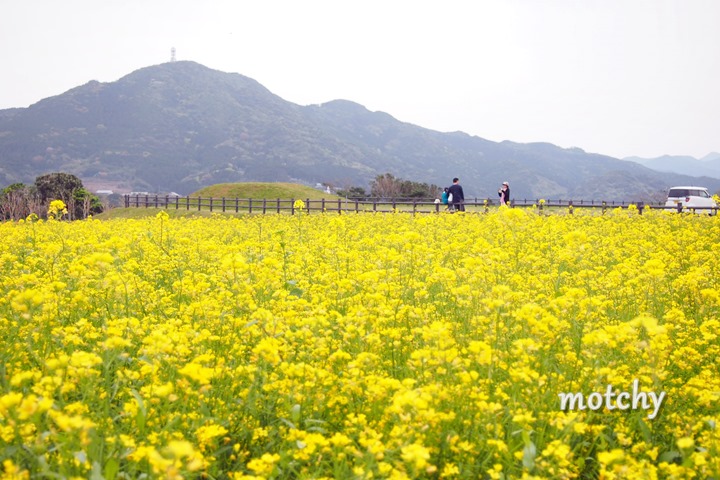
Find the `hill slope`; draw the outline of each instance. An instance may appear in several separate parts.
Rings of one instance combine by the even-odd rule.
[[[19,181],[31,183],[37,175],[58,170],[78,175],[90,189],[109,188],[118,191],[175,191],[185,195],[207,185],[230,182],[275,181],[309,184],[328,183],[342,187],[366,184],[378,174],[389,172],[406,179],[444,185],[457,175],[469,196],[494,196],[499,182],[510,180],[515,198],[639,199],[675,184],[700,183],[714,190],[720,189],[720,180],[698,179],[651,170],[635,163],[547,144],[498,143],[460,133],[441,133],[398,121],[386,113],[372,112],[350,101],[338,100],[319,105],[301,106],[283,100],[252,79],[238,74],[219,72],[193,62],[173,62],[140,69],[112,83],[91,82],[23,109],[0,110],[0,186]]]
[[[245,183],[234,183],[218,184],[205,187],[189,195],[193,197],[234,198],[272,199],[274,198],[287,199],[323,199],[338,198],[337,196],[314,188],[298,184],[278,182],[263,183],[259,182],[249,182]]]
[[[673,156],[667,155],[655,158],[627,157],[625,160],[633,161],[654,170],[662,172],[672,172],[685,175],[696,176],[705,176],[720,179],[720,154],[714,152],[700,159],[690,156]]]

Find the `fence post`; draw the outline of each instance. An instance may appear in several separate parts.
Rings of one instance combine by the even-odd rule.
[[[249,213],[252,213],[252,198],[250,198],[248,199]]]
[[[277,202],[277,213],[279,214],[281,211],[280,204],[280,200],[278,197]]]
[[[214,211],[213,210],[213,197],[211,197],[209,198],[210,212]]]
[[[157,208],[158,206],[158,196],[159,195],[155,194],[154,203],[154,207]]]
[[[637,206],[639,214],[640,215],[644,214],[643,213],[643,210],[644,206],[643,202],[638,202]]]
[[[678,213],[682,213],[683,207],[681,202],[678,202],[677,205],[677,211]]]
[[[222,212],[224,213],[226,210],[226,199],[223,195],[222,200]]]
[[[125,194],[127,195],[122,196],[124,197],[124,204],[125,208],[129,208],[129,195]]]
[[[341,209],[342,205],[341,201],[342,202],[341,198],[338,198],[338,214],[341,215]]]
[[[262,209],[264,215],[266,212],[266,200],[267,199],[263,198],[263,204]]]
[[[358,199],[355,199],[355,213],[358,213],[359,212],[359,208]]]
[[[310,199],[308,198],[307,197],[305,202],[306,206],[306,213],[309,214],[310,214]]]
[[[164,209],[168,209],[169,199],[169,195],[166,195],[164,207],[166,208]]]
[[[295,209],[294,198],[291,198],[291,215],[294,215],[295,213]]]
[[[321,212],[325,213],[325,201],[324,196],[321,200]]]
[[[235,202],[235,212],[238,213],[239,211],[239,199],[236,195]]]

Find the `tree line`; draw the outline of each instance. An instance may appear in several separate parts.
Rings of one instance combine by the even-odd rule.
[[[363,187],[354,186],[336,191],[338,195],[347,197],[360,199],[373,198],[392,199],[397,198],[435,198],[439,196],[441,188],[434,184],[430,184],[412,181],[396,177],[390,173],[386,173],[377,176],[371,181],[369,194]]]
[[[34,184],[28,185],[21,183],[14,183],[1,190],[0,197],[0,217],[4,220],[20,220],[34,214],[41,218],[47,218],[49,204],[54,200],[62,200],[67,208],[68,219],[72,220],[86,218],[90,215],[101,213],[103,208],[99,198],[84,188],[81,180],[74,175],[66,173],[50,173],[36,178]]]

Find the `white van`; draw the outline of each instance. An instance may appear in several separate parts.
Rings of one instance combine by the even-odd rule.
[[[713,211],[709,209],[718,207],[706,187],[690,186],[677,186],[670,189],[668,193],[668,197],[666,203],[666,207],[673,207],[677,208],[677,204],[682,204],[683,209],[689,209],[701,207],[708,208],[699,211],[703,213],[713,214]]]

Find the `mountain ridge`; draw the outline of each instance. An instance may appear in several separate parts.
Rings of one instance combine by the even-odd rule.
[[[372,112],[354,101],[339,99],[304,107],[282,99],[255,80],[240,74],[220,72],[191,61],[165,63],[139,69],[111,83],[89,82],[24,108],[0,110],[0,183],[32,182],[36,176],[51,171],[65,171],[79,176],[85,184],[122,191],[174,191],[185,194],[211,184],[244,181],[288,181],[307,184],[327,183],[337,187],[364,186],[377,175],[388,172],[402,178],[441,185],[449,184],[452,177],[459,176],[469,196],[493,197],[501,181],[510,181],[514,198],[565,198],[639,200],[660,196],[669,186],[700,181],[713,190],[720,189],[720,179],[701,179],[654,171],[639,164],[575,148],[566,149],[547,143],[495,142],[461,132],[439,132],[401,121],[384,112]]]
[[[691,156],[667,155],[652,158],[636,157],[625,157],[624,160],[632,161],[657,171],[674,173],[693,176],[705,176],[720,179],[720,153],[712,152],[699,159]]]

